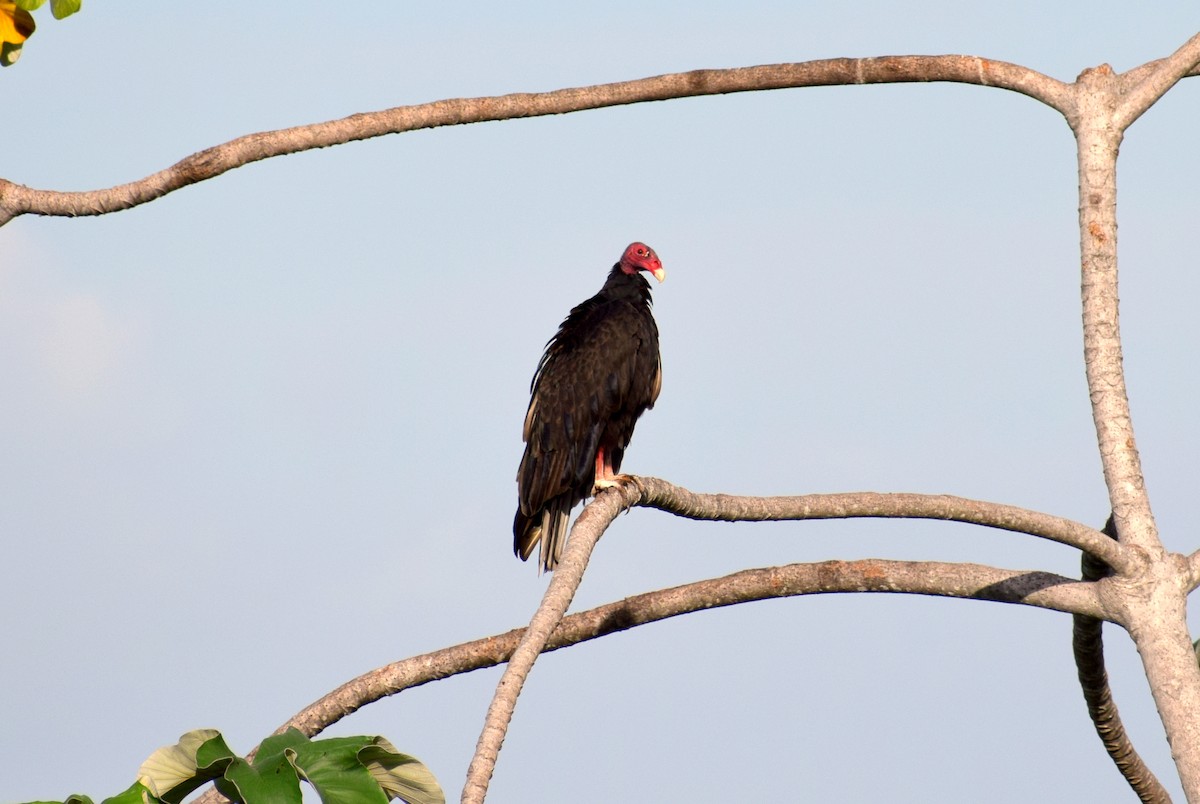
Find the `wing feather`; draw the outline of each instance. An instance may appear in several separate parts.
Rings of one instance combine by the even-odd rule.
[[[552,569],[565,537],[565,520],[571,508],[590,494],[594,483],[596,453],[603,444],[616,470],[639,415],[655,403],[662,384],[657,328],[649,309],[649,289],[640,275],[636,277],[635,293],[606,298],[612,276],[602,292],[575,308],[546,347],[531,383],[531,398],[522,430],[526,448],[517,473],[519,509],[514,527],[515,550],[522,558],[529,556],[538,540],[545,539],[553,521],[554,543],[542,545],[545,569]]]

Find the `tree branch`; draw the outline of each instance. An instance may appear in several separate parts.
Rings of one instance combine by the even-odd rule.
[[[463,801],[482,802],[520,690],[537,655],[681,614],[758,600],[813,594],[853,592],[883,592],[963,598],[1029,605],[1099,619],[1112,619],[1098,596],[1097,585],[1043,572],[1002,569],[974,564],[878,560],[832,561],[758,569],[643,594],[563,618],[598,539],[621,512],[636,505],[660,508],[689,518],[730,520],[805,519],[858,516],[910,516],[958,520],[1007,529],[1029,526],[1038,534],[1069,544],[1090,546],[1089,529],[1077,523],[1015,508],[943,496],[869,493],[758,498],[694,494],[657,478],[633,477],[629,483],[604,491],[586,506],[573,526],[564,554],[529,628],[516,630],[407,659],[367,673],[344,684],[288,720],[275,733],[294,727],[311,737],[369,703],[422,684],[510,661],[489,710],[463,791]],[[196,801],[211,804],[224,799],[214,789]],[[1124,553],[1112,552],[1119,563]]]
[[[547,640],[544,650],[550,652],[673,617],[755,601],[816,594],[865,592],[915,594],[1020,604],[1097,618],[1106,617],[1095,585],[1050,573],[996,568],[981,565],[865,559],[854,561],[832,561],[745,570],[725,576],[633,596],[565,617]],[[368,704],[418,686],[507,662],[529,632],[525,627],[397,661],[354,678],[297,713],[273,733],[279,734],[293,727],[312,737]],[[573,531],[557,573],[585,548],[577,548],[573,557],[570,544],[578,539]],[[196,804],[212,804],[226,800],[212,789],[196,800]]]
[[[468,770],[461,797],[462,804],[482,804],[518,697],[533,665],[545,648],[552,632],[559,626],[581,582],[593,549],[600,537],[615,518],[633,502],[631,487],[637,488],[635,481],[617,491],[599,494],[581,513],[571,528],[566,547],[541,603],[509,659],[487,712],[484,725]]]
[[[1080,120],[1073,124],[1078,153],[1082,313],[1085,369],[1100,455],[1114,519],[1121,545],[1138,547],[1147,558],[1160,558],[1164,553],[1153,518],[1136,447],[1125,380],[1119,322],[1117,258],[1116,161],[1123,132],[1113,124],[1120,83],[1107,65],[1082,73],[1077,84]]]
[[[1149,69],[1128,72],[1121,76],[1124,92],[1113,118],[1113,123],[1119,130],[1124,131],[1181,79],[1194,73],[1200,61],[1200,32],[1191,38],[1169,57],[1143,66]]]
[[[627,81],[539,93],[517,93],[500,96],[445,100],[354,115],[331,121],[247,135],[199,152],[145,178],[108,189],[77,192],[37,190],[0,178],[0,226],[22,214],[65,216],[101,215],[147,203],[171,192],[259,160],[391,134],[461,124],[568,113],[591,109],[676,98],[813,86],[921,82],[954,82],[996,87],[1022,93],[1067,114],[1073,98],[1070,86],[1030,69],[1004,62],[963,55],[891,56],[872,58],[841,58],[727,69],[704,69]]]
[[[1101,619],[1106,617],[1094,584],[1043,572],[995,568],[982,565],[866,559],[853,561],[830,561],[746,570],[720,577],[637,595],[565,617],[546,643],[546,653],[680,615],[760,600],[817,594],[865,592],[915,594],[1022,604]],[[365,673],[329,693],[288,720],[275,733],[294,727],[312,737],[361,707],[404,690],[479,669],[493,667],[508,660],[529,629],[521,628],[416,656]]]
[[[1102,636],[1103,621],[1089,616],[1076,614],[1073,618],[1072,646],[1080,683],[1091,720],[1106,750],[1121,773],[1144,804],[1169,804],[1171,798],[1154,774],[1145,764],[1134,747],[1126,731],[1113,698],[1105,666]],[[1091,555],[1084,553],[1081,559],[1081,576],[1084,581],[1093,582],[1108,576],[1111,569]],[[1115,540],[1116,532],[1113,520],[1110,516],[1103,532]]]
[[[1124,130],[1143,110],[1138,104],[1147,104],[1192,68],[1200,41],[1195,37],[1162,65],[1161,71],[1135,72],[1144,88],[1131,88],[1106,65],[1082,72],[1076,84],[1076,114],[1067,118],[1076,137],[1078,153],[1082,315],[1085,368],[1098,445],[1116,533],[1130,556],[1139,556],[1137,572],[1108,580],[1102,597],[1114,618],[1123,622],[1137,648],[1169,742],[1182,786],[1190,802],[1200,800],[1200,673],[1186,625],[1186,597],[1193,575],[1189,561],[1163,549],[1145,485],[1133,428],[1124,373],[1119,321],[1117,256],[1116,165]]]
[[[767,497],[745,497],[720,494],[697,494],[657,478],[638,477],[646,493],[636,505],[656,508],[691,519],[728,521],[801,520],[847,518],[915,518],[954,521],[1028,534],[1077,548],[1095,556],[1119,572],[1130,572],[1137,564],[1127,551],[1099,531],[1074,521],[1012,506],[946,495],[866,492]]]

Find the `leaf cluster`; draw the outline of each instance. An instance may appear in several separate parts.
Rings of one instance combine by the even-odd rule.
[[[383,804],[395,798],[411,804],[445,804],[445,795],[430,770],[415,758],[399,752],[383,737],[358,736],[312,740],[293,728],[265,740],[252,760],[235,756],[217,729],[199,729],[183,734],[178,743],[158,749],[142,764],[137,781],[121,794],[105,799],[100,804],[178,804],[198,788],[212,781],[218,791],[236,804],[302,804],[301,780],[313,786],[325,804]],[[62,804],[94,804],[88,796],[71,795]]]
[[[46,0],[0,0],[0,66],[11,66],[19,59],[25,40],[35,32],[36,24],[31,13],[45,4]],[[63,19],[81,10],[82,0],[50,0],[51,12],[56,19]]]

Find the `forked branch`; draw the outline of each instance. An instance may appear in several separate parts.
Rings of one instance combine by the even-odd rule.
[[[1097,619],[1108,618],[1095,585],[1045,572],[1003,569],[974,564],[880,560],[832,561],[748,570],[721,577],[638,595],[563,618],[597,541],[619,514],[633,506],[654,507],[692,518],[737,521],[873,516],[949,519],[1012,529],[1025,522],[1041,536],[1077,546],[1091,544],[1090,529],[1076,523],[1010,507],[938,495],[844,494],[762,498],[695,494],[659,479],[638,477],[626,485],[603,492],[586,507],[574,525],[564,554],[531,626],[396,662],[353,679],[309,706],[281,726],[277,733],[293,726],[311,737],[363,706],[406,689],[466,672],[510,662],[488,714],[463,801],[482,801],[521,686],[538,654],[683,614],[758,600],[815,594],[862,592],[916,594],[1024,604]],[[214,790],[198,800],[207,804],[221,800]]]
[[[1187,76],[1196,74],[1197,65],[1200,61],[1200,32],[1190,39],[1169,57],[1123,74],[1123,95],[1114,116],[1114,125],[1122,132],[1147,110],[1178,81]]]
[[[1075,111],[1067,117],[1077,141],[1079,185],[1079,213],[1084,361],[1097,441],[1112,512],[1112,531],[1129,551],[1144,558],[1134,573],[1124,575],[1106,602],[1125,626],[1138,649],[1168,739],[1183,788],[1190,801],[1200,802],[1200,676],[1186,623],[1186,595],[1195,584],[1192,562],[1165,550],[1157,531],[1137,449],[1124,373],[1119,318],[1117,244],[1117,158],[1127,127],[1182,77],[1193,72],[1200,59],[1200,38],[1197,34],[1168,58],[1118,76],[1106,65],[1082,73],[1075,85]],[[1119,727],[1119,720],[1104,724],[1104,712],[1094,710],[1102,699],[1088,697],[1099,730]],[[1099,650],[1098,632],[1095,645],[1089,645],[1086,630],[1081,639],[1077,629],[1076,646],[1094,654]],[[1086,696],[1097,678],[1086,678],[1086,662],[1079,666]],[[1113,755],[1124,774],[1125,768],[1119,751]],[[1110,753],[1121,745],[1106,740]]]
[[[1012,530],[1025,523],[1038,529],[1037,535],[1109,554],[1119,562],[1127,560],[1124,551],[1104,535],[1076,523],[1015,508],[945,496],[870,493],[751,498],[726,495],[697,495],[656,478],[633,477],[624,485],[601,494],[586,507],[572,529],[567,547],[541,605],[513,653],[490,706],[462,792],[462,804],[482,804],[521,688],[539,654],[545,650],[551,632],[561,620],[577,588],[596,542],[620,512],[634,506],[656,507],[688,518],[746,521],[817,519],[861,517],[899,517],[950,519]],[[1053,599],[1067,593],[1061,577],[1043,573],[1019,573],[982,586],[963,582],[965,569],[1004,572],[970,565],[938,565],[937,569],[953,568],[949,578],[929,565],[920,565],[921,574],[906,577],[904,562],[865,562],[865,570],[855,575],[850,588],[824,588],[819,591],[891,591],[1004,600],[1058,608],[1062,601]],[[1049,600],[1042,595],[1053,588],[1057,592]],[[831,565],[796,565],[806,567]]]

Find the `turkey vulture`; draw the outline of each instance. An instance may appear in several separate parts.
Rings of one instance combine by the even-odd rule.
[[[552,572],[562,552],[570,510],[597,489],[620,483],[619,468],[639,416],[654,405],[661,387],[661,366],[657,326],[652,315],[650,285],[641,272],[651,272],[660,283],[666,274],[653,248],[636,241],[627,247],[598,294],[572,309],[546,347],[531,383],[531,397],[523,427],[525,449],[517,474],[519,506],[514,519],[514,552],[525,561],[540,542],[540,569]]]

